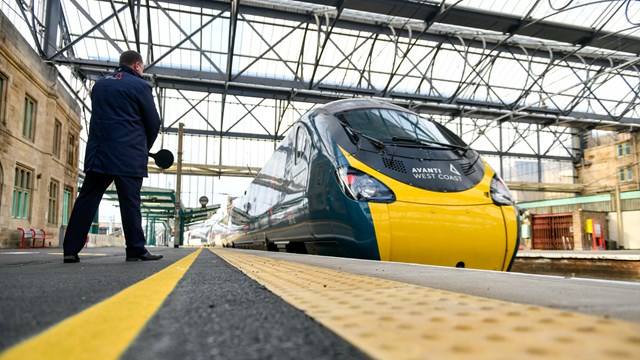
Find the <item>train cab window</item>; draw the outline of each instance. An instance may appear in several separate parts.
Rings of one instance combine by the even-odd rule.
[[[372,137],[384,142],[394,142],[393,138],[414,139],[425,141],[464,146],[465,144],[456,136],[441,125],[412,113],[393,109],[381,108],[373,108],[371,109],[360,109],[348,111],[336,115],[340,120],[358,132]]]
[[[295,146],[295,164],[298,164],[305,155],[307,140],[306,133],[302,127],[298,127],[296,131]]]

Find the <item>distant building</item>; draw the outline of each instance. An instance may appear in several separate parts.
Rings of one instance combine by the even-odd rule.
[[[601,248],[597,242],[600,237],[608,249],[640,249],[640,190],[640,175],[638,166],[639,152],[637,133],[616,133],[592,131],[581,163],[575,166],[579,184],[584,188],[579,196],[519,203],[520,209],[526,209],[531,218],[532,237],[528,245],[535,249],[572,249],[583,250]]]
[[[47,234],[47,242],[54,246],[59,244],[59,233],[66,224],[77,192],[79,135],[81,129],[79,105],[57,79],[57,70],[53,65],[44,63],[6,17],[0,12],[0,101],[0,247],[14,247],[20,244],[20,233],[17,228],[43,228]]]
[[[640,189],[640,174],[638,164],[638,139],[636,134],[624,133],[620,134],[609,134],[590,139],[589,146],[584,152],[584,161],[576,166],[579,182],[585,186],[583,194],[593,194],[613,191],[618,187],[621,192]]]

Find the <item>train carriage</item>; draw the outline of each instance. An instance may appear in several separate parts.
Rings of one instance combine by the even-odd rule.
[[[231,212],[229,229],[235,229],[226,240],[227,246],[357,258],[496,270],[509,270],[516,253],[519,241],[517,208],[508,189],[492,168],[457,136],[443,126],[401,107],[370,99],[352,99],[332,102],[309,111],[293,127],[242,197],[237,199]]]

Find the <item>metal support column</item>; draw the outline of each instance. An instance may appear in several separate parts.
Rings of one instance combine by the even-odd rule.
[[[615,190],[616,204],[617,226],[618,238],[618,242],[619,246],[624,246],[624,229],[622,215],[622,211],[621,207],[622,207],[621,201],[620,188],[617,184]]]
[[[47,0],[46,8],[44,32],[44,39],[43,50],[47,58],[51,57],[56,54],[57,48],[58,29],[59,27],[61,12],[62,8],[61,7],[60,0]]]
[[[174,244],[174,248],[178,248],[183,242],[183,225],[181,219],[181,215],[182,211],[181,206],[181,187],[182,165],[182,144],[184,128],[184,123],[179,123],[178,140],[177,167],[176,177],[175,216],[175,225]]]

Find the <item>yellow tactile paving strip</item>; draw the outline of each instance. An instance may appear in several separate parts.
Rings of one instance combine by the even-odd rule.
[[[575,313],[472,296],[279,260],[267,258],[225,249],[212,249],[213,252],[284,299],[374,358],[381,359],[625,359],[640,359],[640,324],[631,323]]]

